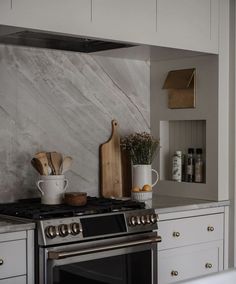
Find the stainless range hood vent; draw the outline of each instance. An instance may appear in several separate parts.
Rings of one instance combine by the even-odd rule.
[[[39,31],[21,30],[16,32],[12,32],[13,27],[9,27],[5,26],[7,30],[11,31],[10,33],[4,32],[4,26],[1,26],[0,41],[0,43],[7,44],[23,46],[35,47],[51,49],[64,50],[77,52],[90,53],[107,50],[124,48],[127,47],[132,47],[133,45],[117,42],[112,42],[100,40],[79,37],[75,37]]]

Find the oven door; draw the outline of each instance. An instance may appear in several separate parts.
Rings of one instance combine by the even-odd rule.
[[[47,274],[45,277],[48,284],[60,284],[65,283],[76,284],[80,283],[99,284],[152,284],[157,283],[157,243],[162,239],[154,232],[134,236],[106,239],[108,240],[93,241],[71,246],[65,246],[51,249],[47,249]]]

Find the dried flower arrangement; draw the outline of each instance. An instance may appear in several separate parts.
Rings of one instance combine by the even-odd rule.
[[[152,162],[156,151],[159,147],[159,140],[154,138],[150,134],[146,132],[141,132],[143,133],[137,133],[126,136],[121,139],[121,144],[122,148],[127,150],[133,163],[133,165],[150,165]]]

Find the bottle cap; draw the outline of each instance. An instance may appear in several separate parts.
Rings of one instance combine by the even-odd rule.
[[[194,149],[192,148],[188,148],[188,153],[190,154],[194,154]]]
[[[202,154],[202,149],[201,148],[197,148],[196,151],[197,154]]]

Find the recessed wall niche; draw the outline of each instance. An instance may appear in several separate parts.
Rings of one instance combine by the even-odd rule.
[[[160,138],[161,149],[159,154],[153,163],[153,167],[159,171],[161,179],[154,188],[154,192],[158,194],[201,199],[216,200],[224,200],[226,195],[222,186],[219,188],[219,178],[222,174],[219,170],[219,158],[218,154],[219,148],[219,112],[218,100],[219,96],[218,89],[218,57],[214,55],[194,56],[182,56],[181,58],[175,58],[166,60],[152,61],[151,66],[151,128],[153,135]],[[168,72],[175,70],[189,69],[194,67],[196,71],[196,103],[195,108],[177,109],[169,109],[167,91],[162,88]],[[179,149],[186,153],[189,147],[195,148],[199,147],[204,149],[205,169],[205,179],[204,183],[176,182],[171,180],[171,158],[174,151]]]
[[[194,148],[195,150],[200,147],[203,151],[204,169],[204,184],[207,178],[206,169],[206,162],[207,164],[206,155],[206,120],[174,120],[170,121],[160,121],[160,139],[161,143],[160,154],[160,180],[172,180],[172,157],[176,150],[180,150],[186,156],[189,148]]]

